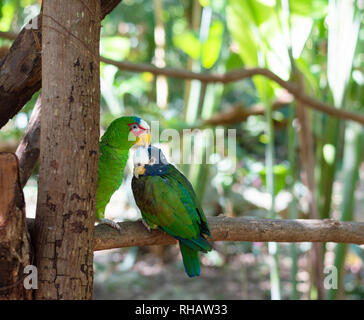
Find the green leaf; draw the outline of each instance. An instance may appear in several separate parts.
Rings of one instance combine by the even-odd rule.
[[[243,1],[237,0],[230,0],[227,9],[227,21],[228,27],[233,38],[239,46],[239,53],[243,61],[246,66],[256,66],[267,67],[268,55],[270,48],[269,43],[270,37],[265,36],[267,32],[272,33],[272,26],[267,27],[267,23],[270,19],[272,25],[277,25],[274,8],[268,5],[256,1],[248,0]],[[274,88],[275,84],[263,77],[258,76],[252,79],[260,95],[261,99],[264,103],[268,103],[273,96]],[[281,66],[277,62],[276,65]]]
[[[328,36],[327,73],[328,83],[333,95],[334,101],[336,107],[341,107],[343,102],[345,92],[350,76],[354,54],[357,42],[360,25],[360,21],[361,15],[356,15],[354,2],[343,0],[331,0],[330,4],[328,20]]]
[[[199,0],[200,5],[203,7],[205,7],[210,6],[211,2],[210,0]]]
[[[227,21],[228,27],[233,38],[237,43],[239,47],[239,52],[243,60],[246,65],[255,66],[258,64],[258,47],[247,20],[243,19],[241,14],[242,8],[238,5],[236,5],[235,0],[229,2],[235,4],[227,6]]]
[[[200,57],[201,50],[201,46],[200,42],[196,36],[190,31],[186,31],[182,33],[174,35],[173,40],[175,46],[183,51],[187,54],[192,58],[195,59],[199,59]]]
[[[232,52],[229,56],[226,62],[226,70],[228,71],[230,70],[239,68],[243,66],[244,64],[239,54]]]
[[[7,31],[11,28],[11,24],[13,20],[15,12],[15,4],[13,3],[6,3],[2,5],[0,9],[1,11],[0,30],[1,31]]]
[[[282,164],[277,165],[273,166],[273,171],[275,182],[275,186],[274,195],[276,195],[282,190],[286,187],[286,179],[289,173],[289,169],[286,165]],[[267,174],[267,169],[265,166],[259,173],[262,180],[265,186],[266,188],[267,186],[266,176]]]
[[[201,58],[202,66],[207,69],[211,68],[217,60],[220,54],[224,29],[223,23],[220,21],[215,21],[210,27],[208,39],[203,43],[202,47]]]
[[[122,60],[126,58],[129,54],[130,50],[130,41],[128,38],[122,37],[105,37],[101,38],[101,55],[107,58],[117,60]]]
[[[289,2],[290,10],[291,13],[303,16],[312,17],[316,19],[323,17],[327,12],[327,0],[294,0]]]

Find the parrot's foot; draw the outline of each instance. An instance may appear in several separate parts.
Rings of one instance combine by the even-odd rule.
[[[141,219],[141,220],[143,224],[149,232],[151,232],[151,228],[144,219]]]
[[[115,222],[111,220],[103,218],[101,218],[100,220],[99,218],[99,222],[103,224],[109,225],[111,227],[115,229],[121,233],[122,231],[120,226]]]

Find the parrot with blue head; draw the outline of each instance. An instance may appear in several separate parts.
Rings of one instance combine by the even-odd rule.
[[[213,249],[207,240],[204,235],[211,236],[208,224],[204,213],[191,184],[183,174],[173,165],[168,162],[160,149],[150,145],[148,148],[142,147],[137,148],[133,156],[134,168],[134,172],[132,182],[132,188],[135,201],[141,212],[143,222],[149,230],[159,228],[172,236],[178,240],[183,260],[185,271],[189,277],[200,276],[200,271],[199,250],[205,253]]]

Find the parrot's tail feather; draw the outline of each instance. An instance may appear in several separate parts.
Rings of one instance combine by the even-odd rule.
[[[200,274],[200,263],[198,253],[198,251],[192,249],[181,241],[179,241],[180,248],[183,260],[184,266],[186,272],[189,277],[199,276]]]
[[[199,237],[191,239],[187,239],[179,237],[175,237],[181,242],[182,242],[187,246],[196,251],[201,251],[205,253],[206,253],[212,249],[211,245],[203,236],[199,236]]]

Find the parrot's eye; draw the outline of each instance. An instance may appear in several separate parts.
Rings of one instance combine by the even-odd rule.
[[[137,133],[142,131],[140,127],[137,123],[130,123],[132,124],[128,124],[128,125],[130,129],[133,133],[137,134]]]

